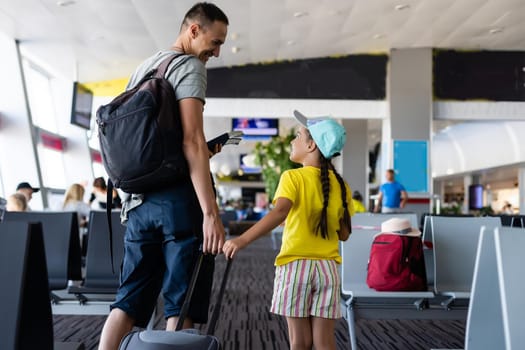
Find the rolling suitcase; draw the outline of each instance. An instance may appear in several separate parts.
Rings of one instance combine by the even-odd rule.
[[[213,335],[220,311],[223,296],[232,260],[228,258],[226,268],[221,283],[216,303],[209,324],[206,334],[202,334],[196,329],[181,329],[184,319],[187,315],[191,299],[203,259],[203,254],[200,254],[196,265],[193,272],[188,291],[183,304],[176,331],[152,330],[133,331],[127,334],[120,343],[119,350],[216,350],[220,349],[220,341]]]

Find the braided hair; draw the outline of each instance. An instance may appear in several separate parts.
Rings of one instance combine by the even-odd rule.
[[[319,223],[316,232],[321,232],[321,236],[325,239],[328,239],[328,228],[327,211],[329,199],[330,186],[329,177],[329,170],[332,170],[341,188],[341,197],[344,209],[343,216],[343,222],[351,231],[351,219],[346,198],[347,198],[347,191],[344,180],[336,170],[331,162],[331,158],[327,159],[319,151],[320,157],[320,174],[323,196],[323,206]]]

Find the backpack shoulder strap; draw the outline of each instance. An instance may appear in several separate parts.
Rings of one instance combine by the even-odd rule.
[[[113,254],[113,241],[112,218],[113,195],[113,184],[110,178],[108,180],[106,200],[106,212],[108,224],[109,232],[109,243],[110,255],[112,272],[114,275],[115,271],[114,269]]]
[[[157,68],[155,74],[153,75],[157,78],[163,78],[169,66],[174,59],[185,54],[181,53],[175,53],[171,55],[170,55],[161,62]]]

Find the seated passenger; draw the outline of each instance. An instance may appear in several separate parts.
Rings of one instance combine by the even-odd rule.
[[[84,200],[85,189],[82,185],[74,183],[70,186],[65,195],[63,206],[63,211],[72,211],[77,212],[79,226],[83,228],[87,226],[87,222],[91,208],[89,206]]]
[[[28,207],[27,200],[27,198],[21,193],[18,193],[18,192],[11,195],[7,198],[6,211],[14,211],[23,212],[27,211]]]
[[[356,213],[362,213],[366,212],[366,209],[362,201],[363,201],[362,195],[361,195],[359,191],[354,191],[353,193],[352,200],[354,207]]]
[[[93,209],[106,209],[107,205],[107,185],[105,179],[102,177],[97,177],[93,183],[93,190],[90,198],[89,203]],[[112,200],[112,209],[121,208],[122,202],[120,197],[115,189],[113,189]]]

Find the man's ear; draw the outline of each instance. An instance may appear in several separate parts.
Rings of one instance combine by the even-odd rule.
[[[200,25],[196,23],[192,23],[189,28],[192,39],[194,39],[198,36]]]

